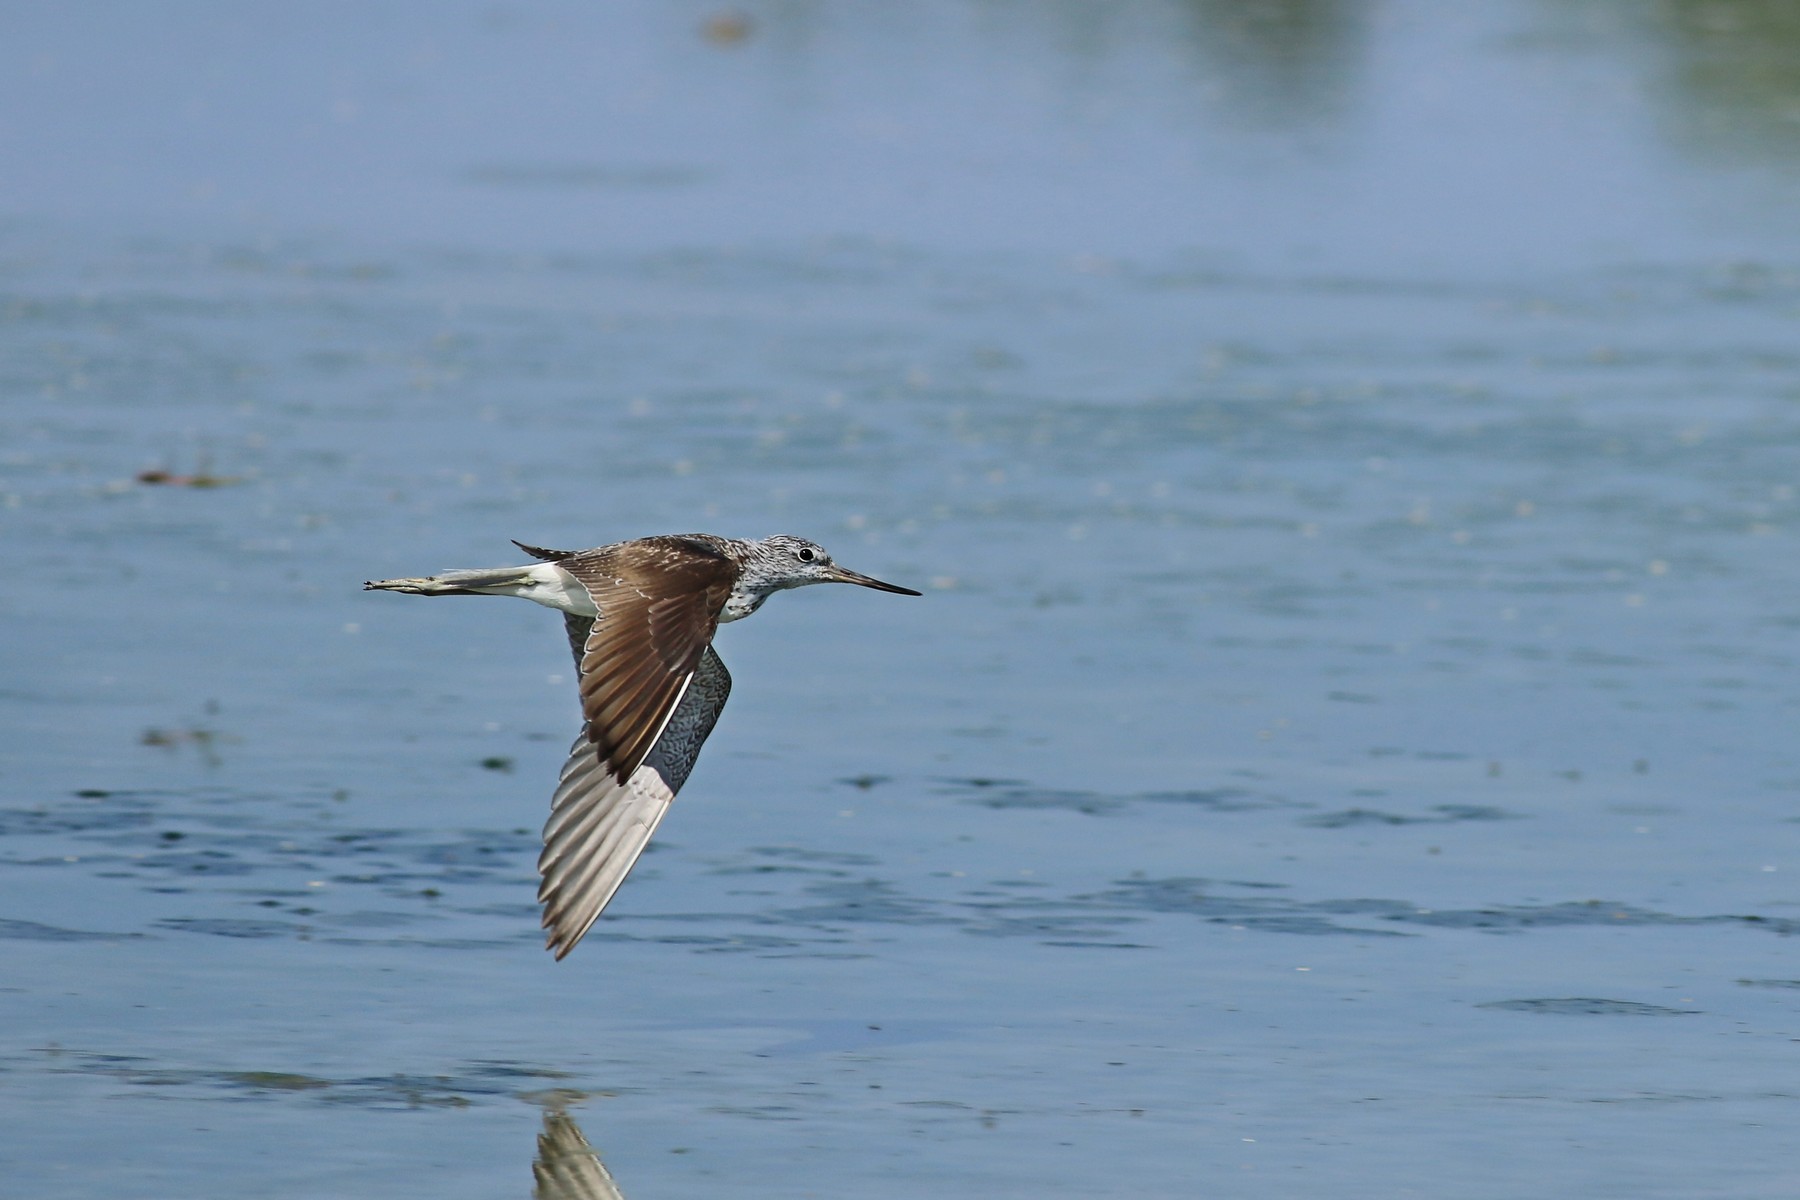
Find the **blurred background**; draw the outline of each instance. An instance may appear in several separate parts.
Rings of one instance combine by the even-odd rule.
[[[629,1196],[1019,1195],[1790,1197],[1800,968],[1794,960],[1800,513],[1800,8],[1783,0],[1001,0],[396,3],[0,4],[0,626],[0,1155],[27,1195],[524,1196],[544,1114],[568,1110]],[[924,599],[809,588],[721,634],[735,697],[677,808],[604,921],[563,965],[539,950],[533,895],[537,833],[577,709],[559,622],[530,604],[363,595],[362,580],[513,561],[509,538],[568,548],[685,530],[813,537],[853,568],[925,590]]]

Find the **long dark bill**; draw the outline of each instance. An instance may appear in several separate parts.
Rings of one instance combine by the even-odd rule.
[[[892,593],[913,596],[922,596],[921,592],[875,579],[839,566],[833,566],[831,570],[830,581],[857,585]]]

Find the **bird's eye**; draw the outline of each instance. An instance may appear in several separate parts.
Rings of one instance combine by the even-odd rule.
[[[800,561],[809,563],[814,561],[816,557],[816,551],[809,547],[802,547],[796,553]]]

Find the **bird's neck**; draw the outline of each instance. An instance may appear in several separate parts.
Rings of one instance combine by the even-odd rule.
[[[720,624],[741,619],[754,613],[772,593],[770,590],[749,590],[740,585],[732,590],[719,616]]]

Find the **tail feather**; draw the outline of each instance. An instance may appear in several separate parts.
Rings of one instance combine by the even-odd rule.
[[[502,594],[529,583],[530,565],[499,568],[451,570],[429,577],[392,579],[365,582],[364,590],[385,590],[418,595],[464,595],[489,594],[491,589],[503,589]]]
[[[549,562],[558,562],[575,556],[580,552],[574,551],[548,549],[527,544],[513,539],[513,544],[540,561]]]

